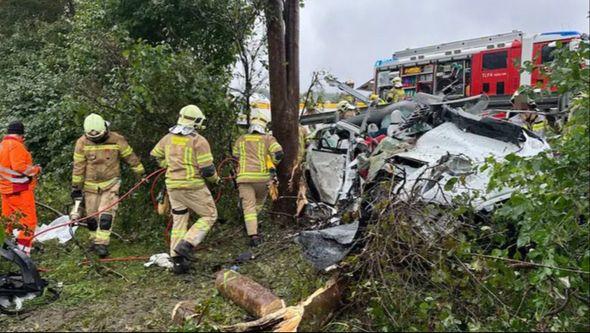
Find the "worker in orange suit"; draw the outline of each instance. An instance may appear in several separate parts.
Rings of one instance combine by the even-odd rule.
[[[18,218],[18,221],[14,221],[16,225],[11,224],[7,226],[7,233],[12,233],[14,228],[18,230],[17,239],[17,244],[22,251],[29,255],[31,248],[34,234],[37,224],[37,218],[35,205],[34,190],[36,183],[36,179],[42,169],[37,165],[33,165],[32,157],[24,144],[24,125],[19,121],[14,121],[9,124],[7,134],[0,143],[0,190],[2,201],[2,216],[9,218]]]

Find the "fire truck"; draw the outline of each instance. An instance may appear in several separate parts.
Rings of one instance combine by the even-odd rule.
[[[528,85],[546,88],[547,78],[540,73],[539,67],[552,60],[552,53],[558,41],[566,44],[583,36],[577,31],[567,31],[549,32],[529,35],[517,30],[507,33],[399,51],[394,53],[391,58],[379,60],[375,63],[374,83],[373,88],[374,92],[384,98],[388,90],[392,88],[392,78],[399,76],[402,80],[403,89],[408,97],[418,92],[434,94],[443,94],[450,98],[457,98],[482,94],[501,99],[505,101],[522,85]],[[532,73],[518,71],[525,61],[531,61],[535,68]]]

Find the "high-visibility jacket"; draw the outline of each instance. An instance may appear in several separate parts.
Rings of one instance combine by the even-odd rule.
[[[115,132],[110,132],[107,138],[104,142],[96,143],[90,140],[85,136],[80,137],[76,142],[73,159],[73,164],[72,185],[76,188],[82,188],[88,192],[97,193],[110,188],[116,184],[120,183],[120,160],[122,159],[130,166],[134,173],[141,175],[145,173],[144,167],[125,138],[121,135]]]
[[[249,183],[268,182],[270,179],[270,169],[266,162],[269,155],[271,160],[275,165],[281,162],[279,158],[282,148],[273,136],[253,133],[244,135],[237,139],[233,147],[233,155],[238,159],[239,167],[237,178],[237,183]]]
[[[35,177],[40,173],[40,167],[33,164],[31,155],[26,148],[22,137],[14,135],[6,135],[0,144],[0,193],[5,194],[11,194],[34,189],[36,185],[36,181]]]
[[[309,134],[309,132],[305,127],[301,126],[299,126],[299,134],[298,141],[299,145],[298,154],[298,162],[300,163],[305,159],[307,143],[307,138]]]
[[[406,95],[405,94],[404,90],[402,89],[393,88],[388,92],[387,97],[386,95],[388,101],[394,103],[404,100]]]
[[[213,156],[208,141],[202,136],[197,133],[193,133],[188,135],[181,135],[169,133],[160,140],[151,152],[151,155],[156,158],[161,166],[167,168],[165,182],[168,189],[199,189],[205,186],[205,179],[215,183],[219,179],[215,170]]]

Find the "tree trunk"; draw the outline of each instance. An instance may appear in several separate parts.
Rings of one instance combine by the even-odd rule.
[[[299,176],[294,174],[297,161],[298,147],[299,71],[299,50],[298,46],[299,28],[299,0],[286,0],[286,9],[283,5],[283,0],[268,0],[265,10],[267,21],[267,27],[269,59],[269,75],[273,134],[284,149],[285,156],[278,168],[279,190],[279,199],[275,203],[274,211],[294,216],[296,211],[296,199],[298,188]]]

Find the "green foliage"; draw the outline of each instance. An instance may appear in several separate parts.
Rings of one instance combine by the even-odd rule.
[[[529,314],[537,319],[553,317],[547,328],[563,330],[577,329],[580,323],[585,323],[579,315],[586,314],[588,308],[590,273],[588,262],[590,261],[589,226],[590,142],[589,122],[590,98],[588,94],[588,79],[590,74],[587,62],[590,57],[590,48],[587,42],[582,42],[574,52],[566,47],[560,47],[553,53],[555,58],[548,68],[552,84],[562,93],[568,93],[572,98],[569,110],[569,118],[560,133],[555,133],[549,137],[551,150],[533,157],[525,158],[514,155],[507,156],[505,161],[488,161],[494,168],[490,189],[505,187],[516,188],[515,194],[494,214],[496,222],[514,224],[517,230],[516,247],[526,250],[521,254],[528,261],[554,267],[564,267],[572,270],[563,270],[544,267],[531,270],[515,281],[513,287],[531,290]],[[546,305],[554,303],[562,297],[568,301],[567,306],[557,313]]]
[[[590,271],[589,226],[590,146],[589,119],[590,101],[588,86],[590,49],[587,43],[581,43],[578,49],[559,48],[554,52],[555,58],[545,71],[560,93],[567,93],[572,98],[565,123],[560,130],[549,137],[551,149],[536,156],[525,158],[512,154],[501,160],[489,159],[483,167],[493,170],[489,190],[509,187],[515,189],[513,196],[489,216],[474,212],[464,204],[450,209],[426,206],[419,202],[391,202],[387,200],[392,184],[387,184],[367,193],[375,208],[367,234],[368,247],[357,257],[350,259],[351,268],[353,311],[350,322],[363,329],[387,331],[458,331],[522,331],[539,330],[564,331],[589,329]],[[452,190],[461,179],[453,178],[444,185],[445,190]],[[532,89],[521,89],[526,93],[533,93]],[[440,224],[448,231],[441,233]]]
[[[237,11],[243,6],[249,6],[249,2],[237,0],[213,1],[185,1],[177,7],[159,1],[141,2],[112,0],[108,1],[58,1],[29,0],[0,2],[0,113],[1,124],[20,118],[26,126],[26,143],[36,163],[42,164],[44,173],[41,183],[61,184],[57,189],[53,184],[51,191],[40,190],[37,197],[42,201],[51,201],[58,194],[68,193],[74,142],[82,134],[82,123],[85,116],[93,112],[103,115],[112,125],[112,129],[125,135],[150,172],[158,168],[149,156],[149,151],[176,121],[179,109],[188,103],[198,105],[207,117],[207,127],[202,133],[211,143],[215,159],[218,163],[229,154],[229,144],[235,136],[237,107],[229,97],[228,88],[231,77],[230,67],[236,56],[235,41],[229,33],[239,27],[246,33],[250,28],[249,22],[226,20],[222,14],[230,8]],[[119,215],[127,220],[127,232],[136,229],[144,221],[155,219],[149,210],[131,211],[122,210]],[[219,205],[222,218],[233,219],[237,206],[234,199],[224,195]],[[137,206],[151,206],[148,195],[146,191],[129,199]],[[130,187],[136,180],[124,168],[123,189]],[[224,184],[224,192],[231,194],[231,186]]]

